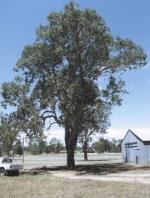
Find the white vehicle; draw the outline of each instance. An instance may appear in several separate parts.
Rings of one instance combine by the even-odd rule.
[[[18,176],[19,174],[19,172],[23,167],[24,166],[18,163],[14,163],[12,159],[13,158],[7,157],[1,157],[0,160],[0,175],[8,175],[8,176],[12,175],[16,175]]]

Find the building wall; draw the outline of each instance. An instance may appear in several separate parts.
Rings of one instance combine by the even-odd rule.
[[[146,153],[147,159],[147,163],[150,164],[150,145],[145,145]]]
[[[126,136],[122,143],[122,153],[123,161],[127,163],[130,163],[139,164],[143,165],[148,163],[148,159],[150,159],[150,153],[147,152],[148,149],[146,147],[143,143],[143,142],[138,139],[133,133],[129,131]]]

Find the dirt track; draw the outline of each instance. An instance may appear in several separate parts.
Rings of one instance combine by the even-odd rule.
[[[52,172],[52,174],[57,177],[60,177],[72,179],[89,180],[102,181],[106,181],[127,182],[127,183],[129,182],[134,183],[138,182],[146,184],[150,184],[150,173],[139,173],[141,174],[135,173],[127,173],[113,174],[109,174],[104,176],[100,175],[91,175],[85,174],[87,175],[82,175],[82,173],[78,173],[74,171],[56,171]]]

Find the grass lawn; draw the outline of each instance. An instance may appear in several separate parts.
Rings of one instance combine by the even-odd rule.
[[[150,198],[150,185],[147,185],[136,183],[108,182],[106,182],[87,180],[73,180],[61,178],[54,177],[48,173],[36,175],[31,175],[25,174],[18,177],[0,177],[0,198]]]

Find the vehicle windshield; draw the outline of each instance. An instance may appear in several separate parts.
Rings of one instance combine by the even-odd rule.
[[[4,158],[2,162],[3,163],[12,163],[12,159],[10,158]]]

